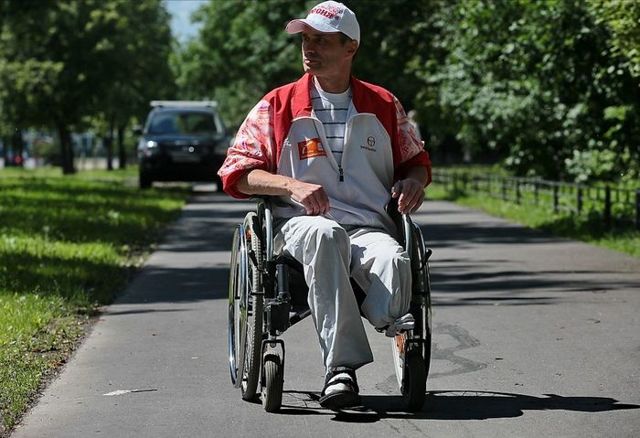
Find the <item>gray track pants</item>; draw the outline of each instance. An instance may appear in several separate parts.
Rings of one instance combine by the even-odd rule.
[[[275,237],[274,247],[276,251],[290,255],[303,265],[305,279],[309,289],[308,301],[319,339],[326,368],[345,366],[357,368],[374,360],[359,312],[358,306],[349,279],[351,275],[367,295],[362,307],[364,315],[376,327],[386,326],[409,311],[411,295],[411,272],[410,261],[404,249],[387,233],[376,229],[358,229],[348,232],[334,221],[321,216],[303,216],[290,219],[281,228]]]

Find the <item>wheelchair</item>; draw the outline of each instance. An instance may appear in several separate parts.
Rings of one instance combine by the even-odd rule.
[[[230,264],[228,318],[228,357],[232,385],[241,390],[242,398],[250,402],[261,396],[264,409],[268,412],[278,412],[282,404],[285,358],[285,344],[277,337],[311,313],[307,303],[307,288],[300,263],[290,257],[273,254],[273,221],[269,198],[258,198],[256,211],[248,212],[243,221],[234,230]],[[396,206],[389,206],[398,230],[398,240],[410,256],[412,268],[412,296],[410,310],[416,321],[414,330],[406,331],[391,339],[395,374],[407,411],[416,411],[422,409],[426,394],[426,383],[430,365],[432,332],[431,291],[429,261],[432,251],[425,246],[421,230],[407,214],[399,215]],[[353,280],[353,288],[360,305],[364,297],[364,293]]]

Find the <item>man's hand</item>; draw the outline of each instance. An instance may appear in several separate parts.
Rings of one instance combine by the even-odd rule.
[[[315,184],[302,182],[294,179],[288,188],[292,199],[303,205],[308,215],[322,215],[329,212],[330,206],[328,197],[322,186]]]
[[[412,178],[408,178],[397,181],[392,188],[391,194],[393,198],[398,198],[398,209],[401,214],[411,213],[417,210],[423,202],[424,198],[424,185]]]
[[[307,215],[322,215],[329,212],[330,206],[328,197],[322,186],[297,180],[286,176],[273,174],[261,169],[253,169],[240,177],[236,183],[239,191],[248,195],[289,196],[304,207]]]

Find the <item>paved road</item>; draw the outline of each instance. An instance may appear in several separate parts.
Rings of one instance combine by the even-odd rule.
[[[428,398],[422,413],[403,413],[395,383],[389,340],[370,331],[376,362],[363,368],[359,375],[364,403],[370,411],[346,416],[321,409],[316,401],[323,373],[315,335],[309,318],[284,335],[288,350],[283,413],[267,415],[259,404],[243,402],[230,384],[226,355],[226,288],[231,230],[252,204],[232,201],[219,194],[196,194],[157,252],[117,302],[106,309],[90,335],[58,379],[53,382],[13,436],[17,438],[36,437],[360,437],[413,436],[482,437],[509,436],[640,437],[640,261],[613,252],[527,230],[471,210],[443,202],[427,202],[416,216],[434,250],[432,264],[435,306],[435,342]]]

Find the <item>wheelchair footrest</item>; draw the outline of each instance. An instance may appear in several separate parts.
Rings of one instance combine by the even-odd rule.
[[[289,326],[292,326],[299,322],[311,314],[311,311],[308,306],[298,306],[292,305],[289,316]]]

